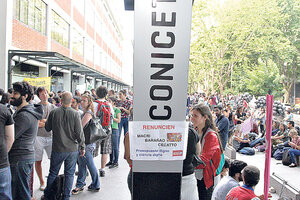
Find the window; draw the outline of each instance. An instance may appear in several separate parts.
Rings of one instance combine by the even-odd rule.
[[[94,49],[93,44],[90,40],[86,39],[85,42],[85,55],[86,59],[92,62],[94,61]]]
[[[32,28],[40,32],[45,35],[46,33],[46,4],[41,0],[14,0],[14,17],[18,20],[22,22]]]
[[[77,8],[76,9],[80,12],[83,17],[84,15],[84,0],[76,0],[71,2],[75,5],[73,6]]]
[[[96,31],[98,34],[98,35],[102,37],[102,22],[100,18],[98,17],[96,17],[95,26]]]
[[[73,40],[72,47],[73,51],[77,53],[82,56],[83,56],[83,36],[75,29],[73,29]]]
[[[96,46],[95,49],[96,47],[95,52],[95,65],[102,67],[101,66],[101,58],[102,54],[100,49],[101,48]]]
[[[69,24],[55,12],[52,9],[52,21],[51,34],[51,38],[55,40],[62,45],[68,48],[69,48]]]
[[[94,16],[95,14],[94,9],[90,2],[88,1],[86,1],[85,10],[85,17],[86,21],[90,24],[93,29],[94,27],[94,20],[95,22]]]

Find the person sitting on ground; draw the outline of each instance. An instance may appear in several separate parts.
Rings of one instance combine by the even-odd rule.
[[[291,140],[290,134],[288,133],[292,132],[290,131],[295,129],[294,126],[294,121],[289,121],[287,125],[288,138],[285,142],[277,144],[277,146],[278,148],[291,147],[289,144],[289,143]]]
[[[279,131],[273,136],[271,137],[272,141],[271,139],[273,145],[275,145],[279,144],[283,142],[283,140],[286,141],[288,140],[288,133],[287,128],[284,123],[280,123],[279,127]],[[261,145],[265,143],[265,137],[261,137],[263,138],[258,138],[250,142],[250,147],[254,147],[258,145]]]
[[[233,138],[233,146],[236,150],[237,151],[238,151],[244,148],[245,147],[250,147],[250,141],[248,137],[248,134],[244,134],[244,136],[242,136],[240,132],[236,130],[235,130]]]
[[[300,156],[300,137],[295,129],[294,129],[290,131],[290,135],[292,139],[292,142],[289,142],[289,144],[291,147],[291,149],[289,149],[289,154],[291,158],[291,162],[293,162],[288,166],[291,167],[295,167],[297,166],[295,160],[295,156]]]
[[[255,187],[258,183],[260,179],[260,171],[257,167],[253,166],[246,166],[243,170],[242,172],[243,186],[234,187],[234,188],[230,190],[226,197],[226,200],[233,200],[231,199],[240,200],[248,200],[257,199],[257,197],[254,192],[254,189]]]
[[[285,125],[283,124],[285,123],[281,123],[279,127],[279,130],[275,135],[271,137],[272,143],[272,145],[276,145],[282,143],[283,143],[289,140],[288,133],[288,132]]]
[[[241,173],[243,169],[247,166],[247,163],[244,162],[239,160],[234,160],[231,164],[230,162],[229,172],[229,176],[223,178],[216,187],[213,192],[212,199],[213,200],[225,200],[228,193],[232,188],[239,186],[239,182],[243,181],[242,178]]]
[[[272,134],[271,132],[272,136],[276,135],[279,130],[280,123],[278,122],[280,121],[274,120],[272,124]]]

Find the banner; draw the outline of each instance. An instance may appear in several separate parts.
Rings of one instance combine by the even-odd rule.
[[[136,160],[184,160],[186,153],[185,149],[188,133],[188,123],[184,122],[173,122],[169,121],[167,122],[159,121],[161,122],[147,121],[140,121],[136,122],[130,122],[129,127],[130,133],[137,133],[135,134],[130,134],[130,141],[134,141],[131,144],[131,159]]]
[[[51,91],[50,86],[51,88],[51,77],[43,77],[41,78],[24,78],[24,81],[28,82],[29,84],[33,86],[42,87],[46,88],[49,93]]]
[[[253,121],[252,117],[251,117],[247,119],[241,124],[241,128],[240,130],[243,134],[243,136],[251,131],[253,126]]]
[[[265,137],[266,141],[265,160],[264,180],[264,199],[267,200],[268,200],[268,195],[270,179],[270,173],[271,155],[271,135],[272,127],[273,109],[273,96],[271,95],[267,95],[266,106],[266,130]]]

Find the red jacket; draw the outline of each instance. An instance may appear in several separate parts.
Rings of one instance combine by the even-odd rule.
[[[201,165],[197,166],[196,169],[203,169],[203,174],[204,182],[206,186],[206,188],[210,188],[213,184],[215,175],[220,163],[221,157],[221,152],[219,143],[218,138],[214,130],[208,129],[201,143],[202,148],[202,152],[199,157],[204,161],[205,165],[205,166],[201,164]]]

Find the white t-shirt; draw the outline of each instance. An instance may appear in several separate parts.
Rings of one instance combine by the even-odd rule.
[[[98,107],[98,103],[96,102],[94,102],[95,114],[96,115]],[[114,111],[112,106],[108,101],[108,103],[110,107],[111,113],[114,117]],[[107,101],[104,99],[98,99],[99,101],[103,102]]]
[[[213,192],[211,200],[226,200],[226,196],[231,189],[235,187],[239,186],[239,183],[234,179],[230,176],[229,176],[222,178],[220,182],[218,183]]]

